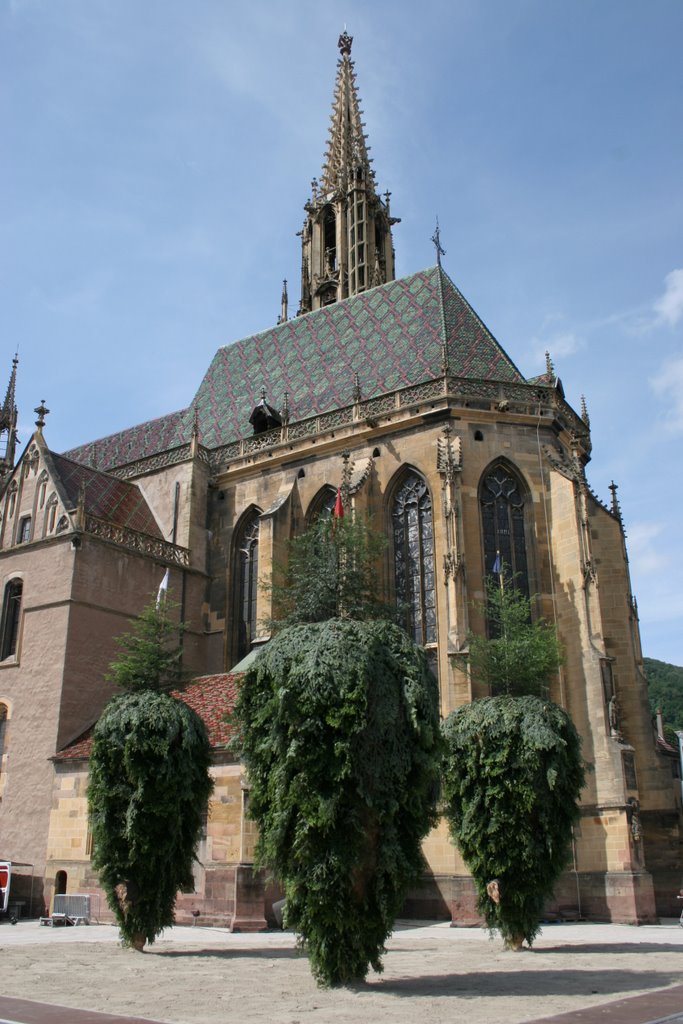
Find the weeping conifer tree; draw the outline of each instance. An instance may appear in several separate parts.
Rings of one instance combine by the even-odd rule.
[[[319,984],[329,986],[364,979],[370,967],[380,972],[384,945],[410,885],[424,870],[420,842],[434,822],[439,765],[438,689],[424,654],[397,624],[375,617],[382,609],[375,592],[377,575],[372,559],[377,546],[363,523],[346,519],[318,524],[309,535],[291,544],[289,576],[298,599],[285,594],[284,615],[289,625],[279,630],[244,678],[235,714],[241,753],[250,774],[250,813],[259,825],[258,862],[278,878],[285,891],[285,923],[297,933]],[[320,580],[321,566],[329,576]]]
[[[119,642],[123,655],[111,665],[110,678],[131,688],[114,697],[105,708],[94,730],[88,791],[88,804],[93,843],[93,864],[125,944],[139,951],[173,923],[177,891],[193,889],[193,864],[201,831],[203,812],[211,792],[209,740],[202,720],[186,704],[163,691],[177,679],[181,653],[178,642],[178,625],[169,617],[170,605],[151,603]]]
[[[470,636],[471,674],[499,694],[464,706],[451,713],[442,728],[445,744],[443,779],[446,814],[452,835],[474,879],[479,909],[490,928],[498,930],[509,948],[520,949],[525,939],[530,946],[538,932],[545,902],[571,857],[572,825],[579,818],[578,799],[585,780],[578,735],[568,713],[548,699],[549,682],[559,666],[560,649],[554,628],[543,621],[531,622],[530,602],[509,583],[489,583],[487,611],[493,624],[492,637]]]

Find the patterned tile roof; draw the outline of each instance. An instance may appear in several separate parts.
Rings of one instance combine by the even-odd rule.
[[[180,410],[66,451],[65,456],[91,467],[102,470],[124,465],[142,458],[178,447],[190,439],[191,433],[191,422],[188,433],[185,429],[187,410]]]
[[[295,421],[353,403],[354,376],[357,372],[364,400],[440,376],[445,346],[451,376],[525,383],[522,375],[441,267],[433,267],[284,323],[218,350],[189,409],[68,452],[71,457],[106,469],[189,441],[196,415],[201,443],[212,449],[250,433],[249,418],[264,388],[270,404],[282,408],[285,390],[289,395],[290,419]]]
[[[184,691],[172,691],[171,695],[183,701],[197,713],[206,726],[212,749],[221,749],[226,747],[232,735],[231,726],[224,719],[233,710],[237,697],[240,677],[232,674],[218,674],[195,678]],[[61,762],[66,761],[87,760],[91,755],[94,723],[79,737],[56,754],[54,760]]]
[[[162,534],[144,496],[136,485],[126,482],[57,454],[50,452],[52,463],[62,485],[66,499],[72,508],[76,508],[83,492],[86,513],[117,525],[161,538]]]

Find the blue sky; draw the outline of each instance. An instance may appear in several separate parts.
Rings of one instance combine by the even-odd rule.
[[[446,270],[525,374],[541,373],[548,348],[572,405],[586,394],[595,448],[588,479],[605,501],[611,479],[618,482],[646,655],[683,665],[683,473],[683,84],[681,0],[454,0],[346,2],[186,0],[0,0],[0,235],[0,385],[18,345],[20,438],[27,442],[41,397],[51,410],[45,433],[51,448],[60,450],[188,405],[216,348],[276,322],[282,278],[290,279],[290,304],[296,308],[302,208],[322,164],[336,65],[336,40],[345,23],[355,39],[353,53],[378,185],[391,190],[399,276],[434,264],[430,238],[439,214]]]

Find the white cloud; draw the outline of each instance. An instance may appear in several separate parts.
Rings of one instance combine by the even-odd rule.
[[[645,521],[628,526],[628,547],[630,563],[635,574],[650,574],[662,571],[667,563],[666,553],[658,549],[656,542],[657,538],[662,534],[665,525],[661,522]]]
[[[683,268],[677,268],[665,276],[665,291],[654,303],[654,310],[657,315],[657,322],[666,324],[673,327],[683,318]]]
[[[649,381],[656,395],[665,401],[668,406],[664,415],[665,422],[668,428],[675,432],[683,432],[683,356],[671,359],[662,365],[658,374]]]
[[[538,360],[544,360],[545,352],[549,352],[552,359],[556,365],[558,359],[571,356],[582,349],[585,344],[584,340],[573,332],[567,331],[532,338],[534,357]]]

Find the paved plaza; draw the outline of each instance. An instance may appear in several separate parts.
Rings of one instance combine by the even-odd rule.
[[[389,942],[382,975],[371,973],[365,983],[334,990],[318,990],[291,933],[233,934],[224,929],[172,928],[142,955],[121,948],[114,926],[98,925],[53,929],[28,921],[0,924],[0,1019],[30,1024],[112,1024],[112,1016],[174,1024],[222,1024],[233,1019],[241,1024],[304,1024],[309,1021],[354,1024],[366,1020],[413,1024],[422,1017],[435,1021],[466,1019],[467,1024],[526,1024],[545,1020],[558,1024],[648,1024],[662,1020],[683,1024],[683,931],[673,919],[656,926],[639,927],[577,923],[546,925],[531,951],[511,953],[482,929],[454,929],[445,924],[400,922]]]

